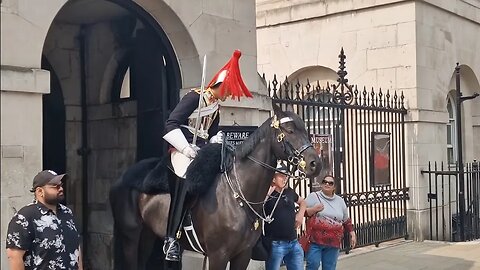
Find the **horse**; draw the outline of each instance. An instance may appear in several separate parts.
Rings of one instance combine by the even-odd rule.
[[[283,111],[277,106],[273,105],[274,115],[269,118],[242,143],[235,148],[228,156],[230,161],[222,173],[219,165],[222,155],[213,155],[205,150],[210,144],[202,148],[187,170],[187,180],[196,178],[198,182],[209,182],[205,185],[193,185],[188,194],[196,192],[195,199],[190,207],[190,215],[200,243],[208,259],[208,270],[226,269],[228,262],[231,270],[243,270],[247,268],[251,257],[251,250],[261,235],[261,222],[266,219],[262,211],[262,204],[253,202],[263,202],[271,183],[278,160],[287,160],[301,169],[301,174],[307,177],[313,177],[319,174],[321,167],[319,158],[311,144],[303,120],[293,112]],[[129,168],[110,189],[110,200],[114,221],[115,261],[115,269],[144,270],[156,239],[165,237],[170,199],[169,191],[174,177],[162,159],[152,158],[141,161]],[[210,163],[218,163],[213,166],[205,166]],[[158,181],[165,178],[169,180]]]

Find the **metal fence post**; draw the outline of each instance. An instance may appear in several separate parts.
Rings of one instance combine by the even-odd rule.
[[[455,68],[456,82],[456,120],[457,136],[458,160],[458,168],[459,190],[459,200],[460,222],[460,233],[461,241],[465,241],[465,185],[463,157],[462,126],[461,106],[462,102],[471,99],[475,98],[480,94],[476,93],[471,96],[462,97],[462,94],[460,88],[460,69],[458,62]]]

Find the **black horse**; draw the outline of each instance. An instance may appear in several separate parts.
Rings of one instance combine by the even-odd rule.
[[[193,185],[189,192],[199,194],[191,206],[191,217],[201,244],[209,260],[209,270],[225,269],[229,261],[231,270],[246,269],[249,263],[252,249],[260,235],[263,214],[261,204],[254,204],[250,202],[262,202],[267,194],[274,172],[277,160],[289,160],[299,167],[307,177],[313,177],[319,173],[321,165],[318,156],[312,147],[304,124],[299,116],[291,112],[285,112],[274,105],[274,116],[268,119],[229,156],[231,161],[224,173],[220,173],[219,165],[211,169],[206,164],[212,163],[213,158],[218,165],[221,161],[205,151],[208,145],[202,149],[187,171],[187,180],[193,179],[198,182],[208,182],[208,185]],[[156,239],[163,238],[165,234],[170,201],[169,186],[173,186],[169,171],[164,162],[158,159],[148,159],[131,166],[110,190],[110,200],[114,219],[115,255],[115,269],[144,270]],[[170,181],[158,181],[166,178]]]

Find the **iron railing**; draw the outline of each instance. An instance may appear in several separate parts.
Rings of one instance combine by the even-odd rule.
[[[409,198],[405,177],[405,132],[404,128],[406,112],[403,93],[399,95],[395,92],[361,88],[347,84],[345,62],[346,57],[342,48],[340,56],[337,84],[320,86],[320,82],[312,83],[308,80],[303,85],[298,81],[292,84],[287,78],[281,83],[274,74],[273,80],[267,83],[267,87],[273,102],[285,109],[294,111],[304,119],[308,133],[331,136],[332,142],[330,149],[320,154],[325,167],[318,179],[312,179],[311,183],[300,183],[295,187],[300,196],[306,197],[315,187],[314,183],[319,183],[324,175],[333,174],[336,178],[336,192],[345,199],[357,234],[358,246],[365,246],[407,236],[406,209],[406,202]],[[376,134],[383,138],[383,166],[381,171],[374,167],[376,155],[381,156],[373,147]]]
[[[430,240],[450,241],[455,242],[461,240],[462,229],[466,240],[480,239],[480,163],[475,161],[473,163],[465,163],[463,173],[465,183],[463,193],[464,193],[465,211],[463,215],[464,221],[464,226],[460,226],[460,220],[461,214],[459,204],[460,204],[459,193],[461,192],[459,180],[459,168],[457,164],[448,165],[443,163],[429,163],[428,170],[422,170],[421,172],[428,175],[429,189],[427,195],[427,199],[429,203],[429,219],[430,223],[429,232],[429,236]]]

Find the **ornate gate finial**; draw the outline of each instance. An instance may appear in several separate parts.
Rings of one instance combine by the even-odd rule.
[[[345,63],[346,55],[344,54],[344,50],[342,46],[341,51],[339,56],[338,56],[340,60],[339,62],[340,66],[339,65],[339,70],[336,74],[340,77],[337,79],[337,82],[341,84],[346,85],[348,84],[348,79],[345,78],[348,73],[347,72],[345,69],[346,67],[346,61]]]

